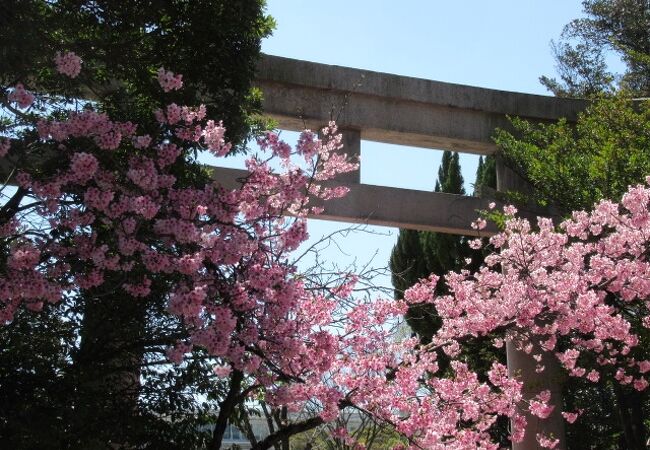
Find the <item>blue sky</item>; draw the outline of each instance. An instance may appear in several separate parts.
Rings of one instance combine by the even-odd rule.
[[[263,42],[263,52],[289,57],[450,82],[500,89],[543,94],[546,90],[536,81],[541,74],[553,74],[553,61],[548,41],[558,37],[564,25],[581,14],[581,2],[574,0],[458,0],[454,1],[426,0],[404,0],[400,2],[381,0],[330,0],[326,1],[269,0],[267,10],[277,21],[277,28],[272,36]]]
[[[542,75],[554,75],[554,61],[551,54],[550,41],[558,38],[564,25],[583,14],[578,0],[460,0],[452,1],[430,0],[404,0],[400,2],[381,0],[331,0],[325,1],[269,0],[267,10],[276,19],[277,27],[272,36],[263,42],[263,51],[268,54],[481,87],[547,95],[537,78]],[[382,144],[362,142],[362,183],[426,190],[433,190],[441,152]],[[362,264],[374,256],[373,266],[386,266],[396,235],[395,229],[372,227],[368,230],[382,234],[352,233],[324,252],[325,259],[343,266],[353,261]],[[461,160],[466,186],[470,193],[476,169],[477,157],[465,156]],[[310,221],[310,233],[313,239],[344,226],[339,224]],[[390,282],[389,277],[379,277],[376,282],[387,286]],[[283,135],[289,141],[294,138],[290,132]]]

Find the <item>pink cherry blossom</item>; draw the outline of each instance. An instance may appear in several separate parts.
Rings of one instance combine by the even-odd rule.
[[[81,58],[77,56],[74,52],[67,52],[62,54],[58,51],[54,59],[56,66],[58,72],[67,76],[71,78],[76,78],[79,74],[81,70],[81,66],[82,62]]]
[[[151,140],[151,136],[147,135],[142,135],[144,136],[135,136],[133,139],[133,146],[139,149],[144,149],[150,146]]]
[[[581,413],[581,410],[577,412],[572,413],[566,412],[562,412],[562,415],[569,424],[571,424],[575,422]]]
[[[204,105],[157,105],[157,132],[137,136],[137,124],[116,122],[106,115],[89,110],[62,113],[56,120],[42,116],[25,126],[37,135],[29,144],[56,149],[57,165],[52,171],[39,171],[27,166],[17,168],[16,181],[37,206],[0,224],[0,236],[10,248],[0,267],[0,324],[11,322],[22,307],[37,311],[81,290],[106,288],[134,302],[144,302],[153,292],[164,297],[168,313],[183,323],[188,334],[167,349],[168,360],[179,365],[193,348],[201,348],[215,361],[214,374],[225,378],[241,372],[255,389],[250,394],[263,396],[270,405],[297,412],[318,404],[316,413],[326,422],[337,420],[344,408],[354,405],[407,438],[411,448],[446,449],[499,448],[489,433],[499,417],[512,420],[511,440],[522,441],[528,421],[520,412],[523,403],[537,420],[546,420],[554,411],[548,390],[524,396],[522,380],[509,377],[507,367],[494,361],[487,374],[478,374],[457,358],[466,342],[478,336],[492,336],[495,347],[510,341],[529,354],[543,373],[544,350],[572,375],[597,382],[603,371],[612,371],[619,382],[644,391],[650,362],[633,359],[640,341],[623,311],[631,311],[645,322],[650,292],[650,263],[646,256],[650,231],[650,187],[632,186],[620,202],[602,201],[591,211],[578,211],[556,228],[550,219],[540,218],[534,226],[507,206],[505,228],[489,240],[495,250],[476,273],[465,272],[445,274],[446,295],[436,295],[439,277],[431,275],[406,291],[404,300],[356,298],[361,278],[353,273],[335,274],[325,285],[299,273],[291,255],[308,237],[307,216],[322,210],[322,202],[345,195],[348,189],[335,185],[336,176],[359,168],[345,153],[334,122],[317,134],[306,129],[292,146],[273,132],[259,138],[262,156],[247,159],[247,173],[233,189],[196,171],[196,183],[178,180],[179,173],[197,168],[194,152],[206,151],[220,159],[231,151],[223,122],[207,117]],[[394,327],[412,304],[434,304],[443,322],[430,344],[422,345],[417,338],[394,339]],[[160,68],[157,78],[166,92],[182,87],[182,77]],[[35,99],[20,84],[9,95],[22,109]],[[557,437],[537,435],[538,443],[547,449],[557,446]],[[64,74],[75,77],[72,65],[64,62],[67,54],[60,57]],[[446,353],[451,360],[442,372],[438,359]],[[566,421],[574,421],[578,413],[563,412]],[[475,228],[482,229],[487,223],[479,218]],[[477,249],[484,244],[478,238],[471,245]],[[9,147],[2,141],[3,156]],[[108,286],[107,279],[121,282]]]
[[[559,439],[555,438],[551,438],[538,433],[536,436],[536,438],[539,444],[542,448],[547,448],[552,449],[556,447],[559,443]]]
[[[165,70],[162,66],[157,72],[157,78],[160,85],[163,89],[165,93],[173,90],[177,90],[181,89],[183,85],[182,78],[182,74],[174,74],[173,72]]]
[[[9,94],[7,97],[9,102],[16,103],[21,109],[25,109],[32,105],[35,99],[34,94],[30,92],[25,89],[22,83],[18,83]]]

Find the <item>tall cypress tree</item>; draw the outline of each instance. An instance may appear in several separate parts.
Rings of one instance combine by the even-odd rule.
[[[426,262],[428,272],[443,277],[447,272],[461,269],[464,264],[464,258],[468,256],[470,250],[464,238],[460,236],[433,232],[420,232],[420,240]],[[464,183],[459,162],[459,155],[455,152],[445,151],[438,172],[435,191],[461,195],[465,194]],[[409,311],[409,324],[424,342],[428,342],[440,326],[440,319],[433,305],[425,305],[416,310]],[[438,283],[437,294],[444,294],[443,283]],[[451,210],[443,213],[452,214]]]
[[[484,158],[480,156],[476,175],[475,190],[480,190],[481,187],[486,187],[496,189],[496,159],[494,155],[488,155]]]
[[[400,230],[399,236],[391,255],[390,266],[392,273],[392,279],[396,297],[403,298],[403,292],[420,279],[432,273],[442,275],[451,270],[459,269],[464,258],[470,252],[463,237],[446,234],[408,230]],[[457,194],[464,194],[463,179],[460,169],[458,152],[444,151],[435,186],[435,192],[441,192]],[[439,316],[432,305],[419,305],[410,308],[406,316],[407,323],[424,342],[428,342],[440,325]]]
[[[403,298],[403,292],[419,280],[433,273],[442,277],[449,271],[457,271],[463,268],[473,269],[480,265],[483,258],[481,252],[473,251],[469,248],[466,237],[432,232],[420,232],[412,230],[401,229],[396,243],[391,253],[390,266],[396,298]],[[444,151],[434,191],[461,195],[465,194],[464,181],[461,171],[458,152]],[[429,341],[440,325],[440,319],[433,305],[418,305],[410,308],[406,318],[408,324],[424,343]],[[479,158],[475,187],[482,187],[496,188],[496,171],[495,156],[490,155]],[[445,294],[443,282],[438,284],[438,294]],[[471,257],[472,261],[468,266],[464,260]]]
[[[392,251],[390,261],[390,266],[392,274],[392,283],[394,287],[396,298],[402,299],[404,291],[416,283],[421,278],[428,275],[426,261],[422,246],[420,240],[420,234],[417,230],[401,229],[396,243]]]
[[[462,251],[462,239],[458,236],[446,234],[427,232],[421,232],[420,238],[427,263],[427,267],[430,272],[440,276],[449,271],[459,268],[459,259],[463,257],[465,252]],[[438,171],[438,177],[435,187],[435,192],[440,192],[465,195],[465,190],[463,186],[464,181],[460,169],[458,153],[446,151],[443,154],[441,165]]]

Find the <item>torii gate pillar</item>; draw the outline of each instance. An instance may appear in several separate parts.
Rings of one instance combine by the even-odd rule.
[[[508,340],[506,345],[508,372],[509,376],[520,379],[524,382],[523,391],[523,400],[519,406],[519,413],[526,417],[528,423],[523,441],[512,445],[512,450],[537,450],[541,448],[537,440],[537,434],[540,433],[547,437],[559,440],[555,450],[566,450],[566,441],[564,420],[561,414],[563,404],[562,397],[562,387],[565,376],[562,368],[554,355],[548,351],[542,350],[538,342],[533,342],[533,351],[529,354],[517,349],[515,343]],[[518,175],[506,166],[501,158],[497,157],[496,169],[497,173],[497,190],[502,192],[511,191],[525,192],[530,190],[530,186]],[[554,406],[554,410],[547,419],[540,419],[528,413],[528,401],[543,390],[549,390],[551,394],[550,404]],[[532,354],[542,354],[542,359],[539,364],[546,369],[539,373],[535,370],[538,364],[533,358]]]
[[[357,170],[337,176],[336,181],[340,183],[353,184],[360,184],[360,171],[361,167],[360,162],[361,144],[361,132],[357,129],[343,127],[338,129],[342,136],[343,152],[347,154],[353,160],[359,163]]]

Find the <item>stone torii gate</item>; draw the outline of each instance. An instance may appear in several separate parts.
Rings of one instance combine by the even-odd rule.
[[[305,128],[318,129],[332,119],[336,120],[343,137],[346,153],[359,156],[362,140],[485,155],[493,154],[496,148],[491,138],[496,128],[510,129],[507,116],[515,116],[538,122],[551,122],[565,117],[571,123],[587,105],[587,101],[510,92],[480,88],[265,55],[259,63],[255,84],[264,92],[263,110],[266,114],[277,120],[280,129],[299,131]],[[340,181],[351,190],[346,197],[327,202],[324,213],[317,218],[338,221],[379,225],[465,235],[477,235],[470,225],[477,215],[476,210],[485,209],[489,200],[475,197],[361,184],[359,171],[343,176]],[[563,419],[561,415],[561,371],[554,356],[546,354],[542,362],[547,367],[543,374],[535,373],[535,362],[530,356],[518,351],[510,344],[507,348],[508,368],[511,376],[520,376],[524,381],[524,392],[537,392],[545,388],[552,391],[552,402],[556,407],[550,418],[542,422],[528,415],[529,423],[524,442],[512,445],[514,450],[530,450],[539,448],[534,435],[539,431],[560,439],[557,449],[566,449]],[[497,159],[497,190],[504,191],[522,188],[522,181]],[[215,167],[214,176],[225,185],[234,186],[245,171]]]
[[[359,156],[362,140],[483,155],[493,154],[497,149],[491,138],[496,128],[511,129],[507,116],[515,116],[538,122],[552,122],[564,117],[571,123],[588,103],[584,100],[560,98],[487,89],[272,56],[264,55],[259,63],[255,83],[264,93],[263,111],[277,121],[280,129],[298,131],[308,128],[316,130],[334,119],[343,135],[346,153]],[[476,211],[487,208],[488,200],[475,197],[362,184],[358,171],[341,177],[340,182],[351,189],[345,198],[328,202],[320,219],[388,226],[463,235],[477,235],[470,225],[477,216]],[[245,175],[245,171],[215,167],[215,177],[228,186],[235,186],[236,179]],[[498,163],[498,190],[514,189],[518,179]]]

